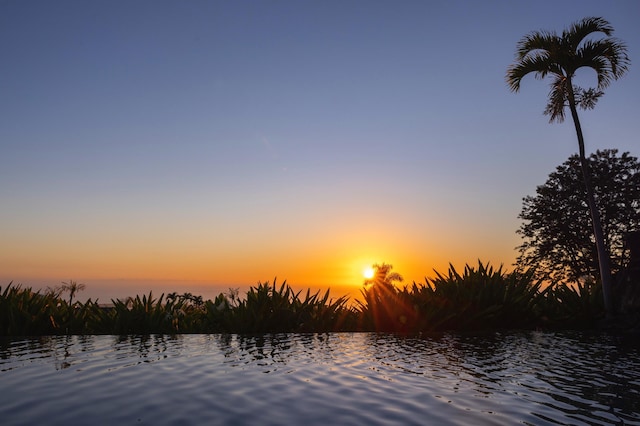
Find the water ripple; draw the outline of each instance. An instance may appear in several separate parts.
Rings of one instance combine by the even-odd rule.
[[[425,336],[407,336],[367,333],[239,335],[131,336],[81,336],[0,340],[0,417],[3,425],[61,424],[277,424],[406,425],[502,425],[507,424],[640,425],[640,352],[638,346],[620,338],[599,334],[533,332],[529,333],[493,333],[478,335],[445,334]]]

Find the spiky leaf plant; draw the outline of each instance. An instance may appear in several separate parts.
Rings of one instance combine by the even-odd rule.
[[[426,281],[425,285],[414,284],[411,291],[406,291],[405,296],[416,307],[418,322],[416,328],[422,331],[431,330],[467,330],[513,328],[531,328],[537,324],[539,303],[544,292],[540,292],[541,282],[533,280],[533,271],[505,273],[501,266],[497,269],[479,261],[477,268],[467,265],[461,275],[451,264],[447,276],[436,271],[436,278]]]

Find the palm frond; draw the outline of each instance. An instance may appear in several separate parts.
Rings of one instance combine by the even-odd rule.
[[[535,31],[523,37],[516,45],[516,61],[507,69],[506,82],[512,92],[518,92],[523,78],[529,73],[533,73],[536,79],[543,79],[549,76],[553,77],[549,98],[544,114],[550,116],[550,121],[564,122],[564,108],[568,102],[573,104],[574,98],[568,93],[572,88],[569,83],[577,70],[584,67],[592,68],[596,73],[598,81],[597,91],[585,91],[580,107],[593,108],[598,97],[602,95],[600,91],[605,88],[613,81],[625,74],[630,64],[626,45],[621,41],[612,37],[613,27],[605,19],[597,17],[587,17],[573,24],[559,36],[553,31]],[[603,33],[605,37],[598,40],[587,39],[592,33]]]
[[[593,33],[601,32],[608,36],[612,34],[614,29],[608,21],[600,17],[587,17],[574,23],[567,29],[563,31],[562,40],[566,42],[568,47],[576,50],[580,44],[585,38]]]
[[[610,83],[624,75],[628,69],[630,61],[626,53],[626,46],[623,42],[610,38],[595,41],[587,40],[576,52],[577,59],[576,68],[587,67],[593,68],[596,72],[598,80],[597,88],[600,90],[608,87]]]
[[[560,76],[564,75],[563,71],[545,51],[537,51],[518,62],[510,66],[507,71],[506,79],[511,91],[518,92],[520,87],[521,80],[528,74],[533,73],[536,79],[544,79],[547,75],[551,74]]]
[[[539,51],[543,51],[550,52],[554,50],[553,47],[558,44],[558,37],[556,33],[551,31],[535,31],[525,36],[517,43],[516,50],[516,56],[518,60],[523,60],[531,55],[535,55]]]

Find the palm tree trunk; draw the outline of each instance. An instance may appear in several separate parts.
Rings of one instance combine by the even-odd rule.
[[[587,194],[587,201],[591,216],[596,246],[604,300],[605,314],[608,319],[612,318],[614,311],[612,292],[612,280],[609,254],[604,242],[604,235],[598,209],[596,204],[589,166],[585,153],[584,139],[576,107],[574,93],[570,77],[567,81],[567,90],[569,105],[576,131],[579,145],[579,155],[581,164],[581,168]]]

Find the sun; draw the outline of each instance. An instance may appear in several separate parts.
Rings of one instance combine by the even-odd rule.
[[[374,269],[371,267],[365,267],[362,272],[365,279],[370,279],[374,277],[375,273]]]

